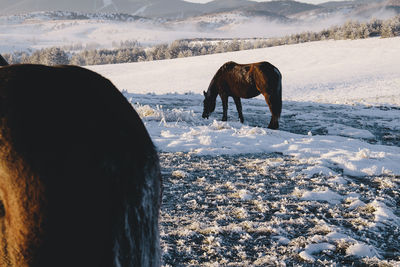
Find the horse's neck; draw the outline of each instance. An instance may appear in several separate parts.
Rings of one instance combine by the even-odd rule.
[[[215,100],[218,94],[218,89],[215,79],[215,77],[210,84],[210,85],[207,91],[207,98]]]

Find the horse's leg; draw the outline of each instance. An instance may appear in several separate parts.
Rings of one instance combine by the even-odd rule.
[[[265,97],[266,102],[268,105],[271,112],[271,118],[270,122],[268,126],[269,129],[278,129],[279,127],[279,117],[275,115],[274,114],[272,110],[271,101],[271,96],[269,94],[265,93],[263,93],[264,99]]]
[[[241,101],[240,97],[233,97],[233,98],[235,102],[239,117],[241,123],[245,122],[244,121],[243,115],[242,112],[242,108]]]
[[[228,95],[224,94],[222,94],[220,95],[222,102],[223,110],[223,114],[222,121],[227,121],[227,117],[228,103]]]

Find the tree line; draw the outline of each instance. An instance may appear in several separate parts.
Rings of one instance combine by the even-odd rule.
[[[11,54],[3,54],[4,58],[10,63],[14,64],[19,63],[26,63],[52,65],[62,64],[89,65],[110,64],[136,62],[169,59],[203,55],[245,50],[300,43],[332,39],[336,40],[355,39],[360,39],[379,36],[383,38],[400,36],[400,15],[387,20],[372,19],[371,21],[363,23],[356,21],[349,21],[341,26],[336,26],[317,32],[305,32],[277,38],[234,39],[226,40],[204,39],[194,39],[178,40],[168,44],[162,44],[149,47],[143,47],[136,41],[127,41],[119,43],[119,48],[113,49],[86,49],[79,52],[69,52],[67,47],[62,48],[56,47],[46,48],[34,51],[30,53],[26,52],[15,52]]]

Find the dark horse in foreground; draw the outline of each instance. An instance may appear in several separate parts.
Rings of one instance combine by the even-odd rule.
[[[261,62],[250,64],[238,64],[234,62],[227,62],[220,68],[214,76],[209,86],[208,91],[203,93],[205,97],[204,103],[203,118],[207,118],[215,109],[217,94],[221,97],[223,108],[223,115],[222,120],[227,122],[228,97],[232,96],[236,105],[240,120],[243,124],[244,119],[242,113],[241,98],[252,98],[262,94],[268,105],[272,115],[268,128],[275,129],[279,129],[279,120],[282,108],[282,97],[281,72],[274,66],[267,62]]]
[[[12,65],[0,67],[0,265],[5,267],[98,266],[160,266],[158,221],[161,195],[161,180],[158,156],[151,140],[141,120],[130,104],[110,81],[89,70],[71,66],[48,67],[40,65]]]

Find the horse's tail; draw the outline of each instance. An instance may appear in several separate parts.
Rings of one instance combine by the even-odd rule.
[[[271,107],[272,114],[278,118],[280,118],[281,113],[282,109],[282,76],[279,70],[275,67],[274,68],[274,72],[276,73],[277,77],[275,90],[273,92],[271,96],[271,103],[272,109]]]
[[[272,66],[273,68],[273,77],[271,83],[271,89],[269,97],[269,102],[268,102],[270,109],[272,115],[271,118],[268,128],[273,129],[278,129],[279,127],[279,119],[281,114],[282,108],[282,77],[280,72],[276,67]]]

